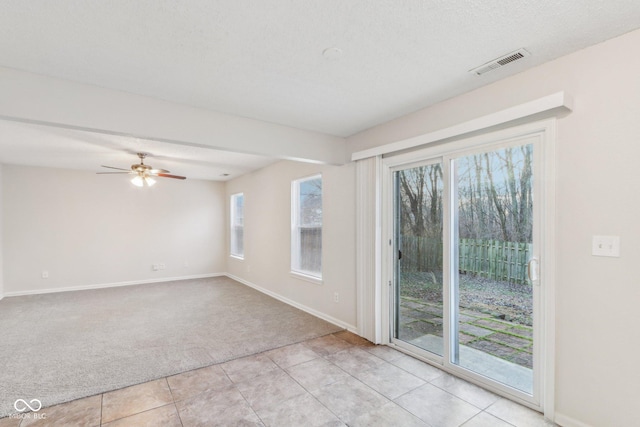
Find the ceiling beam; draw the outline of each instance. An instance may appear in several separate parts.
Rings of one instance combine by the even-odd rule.
[[[347,162],[346,142],[344,138],[216,112],[106,88],[0,67],[0,119],[13,120],[118,135],[122,135],[153,140],[284,159],[339,165]]]

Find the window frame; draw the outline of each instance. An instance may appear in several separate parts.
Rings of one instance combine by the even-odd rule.
[[[245,200],[243,192],[230,194],[230,211],[229,230],[230,234],[229,243],[229,256],[243,261],[245,256],[244,243],[244,214]],[[241,245],[242,249],[241,253],[234,253],[234,247],[237,248],[237,243],[235,239],[237,235],[235,232],[237,227],[242,229],[242,234]],[[242,199],[242,220],[240,225],[237,221],[238,219],[236,210],[237,208],[237,200],[240,196]]]
[[[301,211],[299,202],[300,198],[300,187],[305,182],[319,179],[322,185],[323,181],[321,172],[312,175],[292,180],[291,185],[291,255],[290,272],[292,276],[317,284],[323,284],[323,241],[322,232],[324,225],[323,217],[324,211],[324,192],[321,186],[321,199],[320,234],[320,272],[305,270],[300,267],[302,256],[302,252],[300,242],[300,234],[299,230],[301,226],[300,215]]]

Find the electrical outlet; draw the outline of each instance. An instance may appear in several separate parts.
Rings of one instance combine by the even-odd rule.
[[[157,264],[152,264],[152,269],[153,271],[157,271],[159,269],[159,265]]]
[[[43,270],[41,275],[42,279],[48,279],[49,277],[49,272],[47,270]]]
[[[188,260],[185,260],[183,264],[183,265],[184,268],[188,268],[189,267],[189,263]]]
[[[339,294],[338,292],[334,292],[334,302],[338,303],[339,301]]]
[[[165,263],[159,263],[158,267],[160,270],[164,270],[166,267]]]

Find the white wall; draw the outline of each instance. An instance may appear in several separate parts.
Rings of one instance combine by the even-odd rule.
[[[307,308],[348,328],[355,329],[356,321],[355,254],[355,165],[331,166],[282,161],[258,171],[227,182],[227,207],[230,194],[244,192],[245,260],[238,260],[227,256],[227,271],[232,275],[285,299]],[[322,172],[323,185],[323,284],[316,284],[291,276],[290,271],[291,191],[291,180],[311,175]],[[334,291],[339,293],[339,303],[333,301]]]
[[[3,277],[4,273],[3,258],[3,207],[2,186],[3,166],[4,165],[0,164],[0,300],[4,297]]]
[[[223,236],[225,208],[224,184],[207,181],[160,179],[153,188],[137,188],[128,182],[129,175],[98,175],[88,172],[8,165],[2,165],[2,197],[3,217],[4,295],[88,286],[218,273],[223,273],[225,245]],[[166,263],[166,270],[152,271],[152,263]],[[49,279],[41,278],[43,269],[49,272]]]
[[[640,282],[636,266],[640,257],[640,200],[637,189],[640,184],[640,58],[637,54],[640,44],[640,30],[559,59],[353,136],[348,141],[350,151],[356,151],[426,133],[563,90],[575,98],[574,112],[558,121],[555,227],[557,231],[556,256],[556,317],[556,420],[564,425],[617,426],[638,424],[637,405],[640,400]],[[593,235],[617,235],[621,237],[621,258],[604,258],[591,256],[591,239]]]

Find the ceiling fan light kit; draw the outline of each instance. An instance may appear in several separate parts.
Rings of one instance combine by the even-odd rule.
[[[144,160],[148,154],[142,153],[137,153],[137,155],[140,159],[140,163],[138,164],[131,165],[131,170],[109,166],[101,165],[106,168],[118,170],[123,172],[99,172],[96,174],[131,174],[135,175],[131,180],[132,184],[138,187],[144,187],[145,185],[149,187],[153,186],[156,182],[155,177],[160,177],[184,180],[187,177],[175,175],[171,175],[168,170],[162,169],[154,169],[149,165],[144,165]]]
[[[147,176],[144,177],[140,175],[138,175],[131,179],[131,183],[138,187],[142,187],[146,184],[148,187],[153,186],[156,182],[157,181],[152,178]]]

